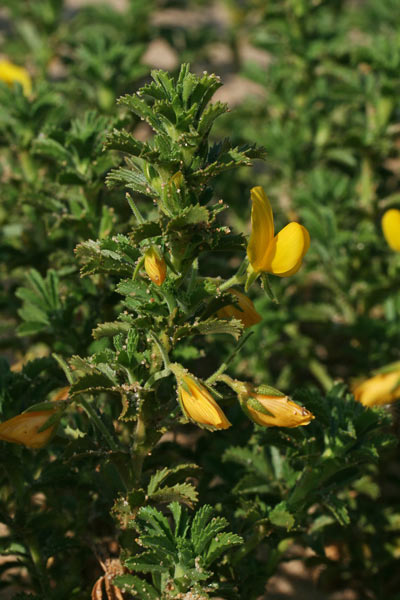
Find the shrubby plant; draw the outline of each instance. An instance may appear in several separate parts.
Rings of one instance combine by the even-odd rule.
[[[3,206],[1,210],[2,345],[7,355],[0,363],[0,512],[4,583],[17,600],[83,599],[259,598],[290,549],[319,570],[321,586],[350,587],[362,598],[394,597],[399,513],[395,472],[398,392],[397,219],[395,180],[384,181],[386,155],[394,152],[395,81],[387,64],[384,87],[377,89],[376,61],[387,55],[381,32],[381,58],[356,45],[348,55],[342,49],[351,26],[373,30],[372,3],[364,15],[339,3],[234,6],[229,2],[231,21],[227,35],[239,61],[238,37],[257,17],[256,40],[275,55],[267,74],[258,66],[246,73],[266,85],[268,100],[227,114],[227,106],[211,99],[221,84],[220,77],[183,64],[176,76],[158,70],[135,92],[147,69],[139,62],[154,29],[151,4],[129,2],[124,13],[96,6],[65,14],[63,3],[44,0],[39,3],[7,3],[9,12],[17,18],[20,43],[10,36],[5,46],[20,68],[7,62],[1,93],[0,133]],[[193,43],[170,26],[158,29],[184,55],[203,60],[214,34],[200,28]],[[65,70],[59,81],[50,78],[49,61],[58,59]],[[31,76],[21,68],[31,47]],[[390,20],[380,8],[380,25],[391,28]],[[364,72],[356,56],[375,64]],[[222,138],[227,123],[234,141]],[[318,70],[318,90],[312,87]]]

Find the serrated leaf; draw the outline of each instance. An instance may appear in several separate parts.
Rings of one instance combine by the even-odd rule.
[[[204,505],[197,512],[193,520],[191,531],[191,539],[196,553],[201,554],[213,537],[227,526],[227,522],[225,518],[219,517],[215,517],[211,518],[215,510],[209,505]]]
[[[125,574],[114,577],[113,582],[114,585],[123,590],[131,591],[136,597],[137,595],[143,600],[159,600],[160,598],[158,591],[151,585],[147,582],[134,575]]]
[[[150,501],[158,503],[181,502],[192,508],[198,499],[198,493],[195,487],[189,483],[179,483],[171,487],[165,486],[148,495],[150,499]]]
[[[141,224],[135,227],[129,235],[129,236],[133,243],[138,243],[146,239],[152,238],[161,235],[162,233],[161,227],[158,223],[149,221]]]
[[[155,474],[151,476],[147,489],[147,493],[150,494],[154,493],[167,476],[169,472],[169,470],[166,466],[162,469],[158,470]]]
[[[120,167],[111,171],[106,178],[106,183],[109,188],[123,185],[132,190],[147,196],[156,195],[154,191],[151,188],[147,180],[139,170],[135,170],[124,167]]]
[[[41,155],[54,160],[59,163],[65,163],[70,165],[73,163],[72,158],[70,151],[65,148],[60,143],[53,139],[46,137],[42,134],[33,142],[33,153]]]
[[[204,559],[204,564],[207,568],[209,566],[216,560],[225,552],[231,549],[235,546],[243,544],[243,538],[236,534],[226,532],[222,532],[217,534],[212,540],[209,547],[206,555]]]
[[[269,519],[272,524],[278,527],[283,527],[290,531],[295,524],[295,518],[289,511],[285,502],[283,501],[275,506],[268,514]]]
[[[23,323],[17,327],[17,335],[21,337],[29,335],[33,335],[45,329],[46,325],[45,325],[41,322],[26,322],[28,323]]]
[[[223,334],[232,335],[237,341],[243,329],[243,325],[238,319],[223,320],[221,319],[211,318],[204,321],[193,324],[189,324],[178,326],[174,333],[174,342],[176,342],[183,338],[194,335]]]
[[[143,573],[152,573],[159,574],[168,572],[168,566],[163,564],[166,560],[171,552],[175,550],[173,547],[172,551],[169,547],[163,548],[167,538],[154,537],[154,538],[143,536],[141,540],[143,544],[143,539],[147,540],[147,544],[156,546],[159,556],[157,557],[158,561],[151,561],[153,558],[152,553],[144,553],[140,556],[127,559],[125,563],[128,568]]]
[[[208,223],[210,217],[209,212],[207,208],[198,204],[191,206],[187,207],[178,215],[170,219],[167,226],[167,233],[174,231],[178,231],[185,228],[189,225],[197,225],[201,223]]]
[[[101,373],[93,373],[85,376],[71,386],[69,394],[72,396],[81,393],[85,393],[97,391],[108,390],[113,386],[113,382],[107,377]]]
[[[100,339],[103,337],[109,337],[114,336],[120,333],[126,333],[130,330],[130,326],[128,323],[117,321],[112,322],[108,322],[99,324],[92,332],[94,339]]]
[[[339,523],[340,525],[344,526],[348,526],[350,523],[350,516],[345,502],[336,497],[331,496],[328,500],[324,501],[324,505],[329,509],[332,514]]]
[[[122,130],[113,129],[113,131],[108,135],[105,143],[105,147],[121,151],[137,156],[139,156],[147,146],[147,144],[138,140],[130,133]]]
[[[140,509],[139,514],[140,519],[144,521],[151,527],[155,530],[154,531],[160,535],[164,535],[170,539],[172,539],[172,533],[167,519],[157,509],[147,506]]]

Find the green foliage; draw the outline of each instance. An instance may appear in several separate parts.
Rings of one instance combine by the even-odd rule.
[[[213,516],[213,508],[208,505],[201,507],[191,519],[178,502],[172,502],[168,507],[173,517],[173,527],[161,512],[151,507],[140,508],[135,522],[139,535],[138,543],[144,550],[139,554],[125,559],[125,565],[136,572],[152,574],[152,586],[136,576],[124,575],[115,578],[114,582],[120,587],[143,599],[160,597],[167,598],[178,598],[183,593],[190,593],[208,599],[210,592],[214,595],[219,591],[227,592],[226,586],[220,587],[218,580],[212,580],[212,572],[208,569],[234,547],[242,543],[242,537],[224,531],[228,525],[227,519]]]
[[[398,406],[368,409],[347,390],[373,370],[385,375],[399,365],[399,261],[382,236],[380,220],[386,208],[399,207],[398,146],[399,4],[394,0],[341,1],[224,2],[223,12],[206,0],[176,4],[130,0],[120,6],[96,4],[74,8],[65,0],[3,0],[2,55],[30,72],[32,92],[0,80],[0,281],[0,343],[6,358],[0,361],[0,497],[2,593],[15,588],[14,600],[79,600],[100,594],[117,597],[116,584],[127,598],[259,598],[289,549],[310,566],[326,594],[344,586],[359,599],[393,598],[397,592],[396,566],[399,539]],[[249,189],[263,184],[273,207],[276,233],[291,221],[300,221],[310,232],[311,244],[299,273],[287,278],[261,277],[262,294],[253,276],[249,293],[263,321],[246,332],[241,318],[222,318],[221,308],[244,312],[236,295],[246,280],[250,212]],[[267,396],[276,385],[315,415],[307,428],[255,427],[242,413],[236,394],[262,382]],[[55,407],[59,421],[49,444],[35,450],[20,443],[36,433],[20,425],[27,415]],[[235,110],[212,96],[230,89],[232,83],[241,83],[247,97],[227,98]],[[183,65],[167,73],[151,62],[155,47],[162,47],[158,57]],[[160,260],[149,264],[152,249]]]

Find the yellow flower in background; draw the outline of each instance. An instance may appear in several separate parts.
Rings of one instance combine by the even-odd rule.
[[[292,401],[286,396],[273,388],[269,388],[269,393],[261,393],[248,386],[248,393],[240,395],[241,406],[246,414],[256,423],[262,426],[274,426],[292,428],[307,425],[314,419],[312,413],[305,408]],[[266,390],[268,386],[263,386]]]
[[[217,311],[218,318],[227,319],[235,318],[241,321],[244,327],[250,327],[258,323],[263,319],[261,317],[257,312],[252,301],[244,294],[233,288],[229,288],[227,291],[238,298],[238,307],[234,305],[229,305],[225,306]]]
[[[270,273],[281,277],[285,277],[295,274],[299,269],[310,244],[310,237],[306,228],[296,222],[292,222],[285,226],[278,234],[274,234],[274,220],[271,205],[262,187],[258,186],[251,189],[251,197],[252,203],[251,220],[252,230],[247,249],[247,253],[251,266],[256,273],[261,272]]]
[[[178,387],[178,396],[183,412],[189,419],[202,426],[212,429],[225,429],[229,428],[231,424],[220,407],[206,388],[192,377],[188,375],[183,375],[180,379]]]
[[[166,263],[164,259],[156,248],[153,246],[145,252],[144,259],[144,264],[146,272],[152,282],[159,286],[161,286],[164,281],[166,277],[167,269]]]
[[[27,70],[12,63],[4,59],[0,61],[0,80],[7,84],[10,88],[16,82],[20,83],[23,89],[24,95],[29,95],[32,89],[32,85],[30,76]]]
[[[353,390],[354,397],[365,406],[370,407],[391,403],[400,398],[400,369],[399,369],[385,373],[381,373],[370,378],[355,387]]]
[[[0,424],[0,439],[9,442],[22,444],[30,448],[38,449],[47,444],[51,437],[55,428],[55,424],[51,425],[43,431],[38,431],[56,411],[49,410],[26,412],[16,416]]]
[[[382,218],[382,227],[385,239],[390,247],[395,251],[400,252],[400,210],[396,209],[390,209],[385,212]]]

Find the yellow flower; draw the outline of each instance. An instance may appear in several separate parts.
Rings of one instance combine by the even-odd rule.
[[[0,80],[7,84],[9,87],[13,87],[14,82],[20,83],[23,89],[24,95],[30,95],[32,87],[30,75],[26,69],[18,66],[4,59],[0,61]]]
[[[180,404],[185,415],[191,420],[197,424],[206,428],[213,429],[227,429],[231,424],[226,417],[224,413],[212,396],[208,390],[191,376],[187,375],[180,376],[178,388],[178,396]]]
[[[381,373],[370,378],[358,385],[353,389],[354,397],[365,406],[370,407],[391,403],[400,398],[400,371],[398,368],[397,370],[385,373]]]
[[[146,272],[149,277],[155,285],[161,286],[165,279],[167,270],[166,264],[164,258],[160,254],[156,247],[153,246],[145,252],[145,257],[144,264]]]
[[[385,212],[382,218],[382,227],[385,239],[390,247],[394,250],[400,252],[400,210],[396,209],[390,209]]]
[[[51,437],[56,424],[51,425],[43,431],[39,431],[56,411],[49,410],[26,412],[16,416],[0,424],[0,439],[9,442],[22,444],[30,448],[40,448],[47,444]]]
[[[307,409],[292,401],[278,390],[267,386],[261,386],[257,390],[247,385],[247,393],[239,395],[242,407],[245,413],[256,423],[262,426],[275,426],[292,428],[309,424],[315,418]],[[266,393],[260,393],[260,389]]]
[[[251,217],[252,231],[247,249],[247,253],[251,266],[256,273],[261,272],[270,273],[282,277],[286,277],[296,273],[302,264],[302,260],[310,245],[310,237],[306,228],[296,222],[292,222],[285,226],[278,234],[274,235],[274,223],[271,205],[263,189],[259,186],[251,189],[252,208]]]
[[[219,310],[217,312],[218,317],[222,319],[228,319],[235,318],[241,321],[244,327],[250,327],[260,322],[262,319],[255,309],[253,302],[244,294],[233,288],[229,288],[227,291],[238,298],[238,308],[234,305],[229,305],[225,306]]]

